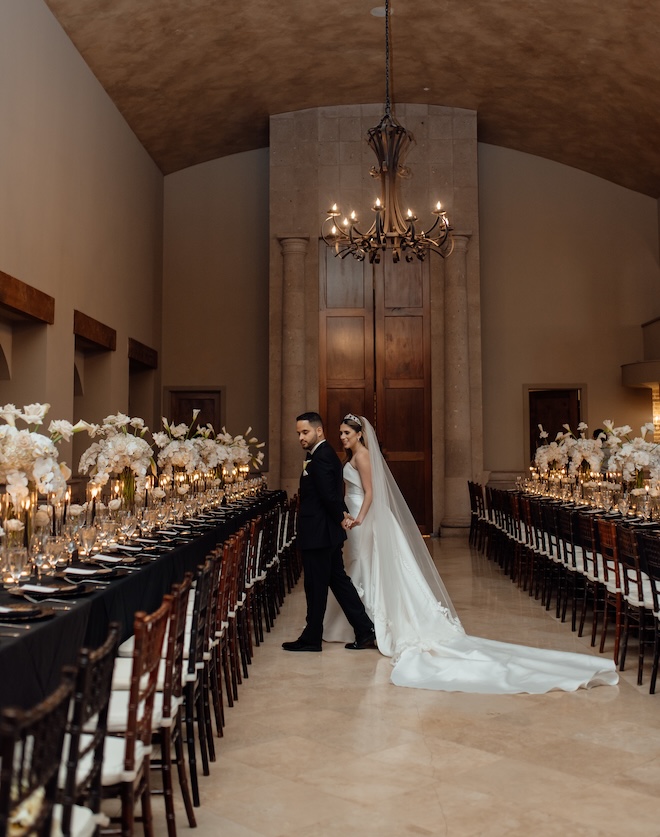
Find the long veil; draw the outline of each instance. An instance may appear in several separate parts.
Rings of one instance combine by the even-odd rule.
[[[373,522],[376,531],[381,530],[387,526],[387,509],[394,516],[405,536],[412,554],[432,593],[441,606],[447,609],[455,621],[460,624],[453,604],[445,586],[432,560],[429,552],[411,512],[381,452],[376,432],[367,419],[361,416],[360,418],[365,436],[371,464],[373,497],[370,512],[374,515]]]

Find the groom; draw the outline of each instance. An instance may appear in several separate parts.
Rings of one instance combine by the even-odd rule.
[[[356,640],[344,647],[351,649],[376,648],[374,627],[343,565],[342,546],[347,534],[342,526],[346,512],[343,496],[343,480],[340,460],[330,444],[325,439],[322,420],[318,413],[307,412],[298,416],[296,428],[301,446],[306,453],[299,489],[300,506],[298,520],[297,538],[302,554],[307,611],[306,625],[300,637],[292,642],[284,642],[282,646],[287,651],[321,652],[323,621],[326,608],[328,589],[332,591],[355,632]]]

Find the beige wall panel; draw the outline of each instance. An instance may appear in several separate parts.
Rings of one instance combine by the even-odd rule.
[[[621,386],[621,365],[643,359],[642,323],[660,315],[657,201],[566,166],[482,143],[479,148],[484,405],[484,465],[488,471],[522,470],[529,464],[524,457],[523,386],[585,381],[587,387],[586,420],[593,430],[607,418],[631,425],[637,434],[642,423],[651,420],[651,390],[635,390]]]
[[[266,441],[268,433],[268,149],[262,149],[215,160],[165,177],[165,231],[163,305],[163,385],[168,386],[226,386],[226,418],[228,431],[233,434],[243,433],[250,424],[258,438]]]
[[[3,383],[2,396],[20,401],[50,401],[52,417],[73,417],[73,313],[74,307],[117,330],[117,350],[109,360],[102,403],[98,404],[99,415],[128,408],[128,375],[127,342],[129,336],[157,349],[160,343],[160,291],[162,252],[162,176],[54,18],[41,0],[0,3],[0,237],[0,270],[55,297],[55,324],[45,327],[46,337],[37,339],[17,367],[22,380]],[[14,361],[21,343],[13,342]]]

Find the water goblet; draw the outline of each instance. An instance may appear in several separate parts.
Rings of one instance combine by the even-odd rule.
[[[96,542],[98,533],[97,527],[90,525],[81,528],[79,532],[80,543],[85,557],[90,557],[94,546]]]
[[[12,582],[16,585],[18,585],[27,563],[28,553],[26,547],[12,547],[7,550],[7,569]]]
[[[42,571],[47,558],[44,546],[40,542],[39,548],[32,552],[31,559],[36,575],[38,583],[42,580]]]
[[[44,539],[41,552],[43,556],[42,568],[45,568],[47,573],[56,570],[56,556],[53,544],[55,540],[55,536],[49,536]],[[40,571],[39,576],[41,577],[42,573]]]
[[[136,531],[138,523],[137,518],[129,512],[122,512],[119,517],[119,530],[121,534],[121,540],[124,542],[129,541]]]
[[[106,518],[99,523],[97,521],[98,535],[98,539],[101,549],[105,549],[115,538],[117,526],[114,521],[109,518]]]
[[[62,537],[64,550],[68,555],[68,563],[71,563],[74,553],[78,550],[75,531],[75,527],[69,523],[66,523],[63,528]]]
[[[149,536],[153,530],[155,524],[155,520],[153,516],[153,509],[145,509],[143,513],[142,518],[140,522],[140,533],[144,536]]]

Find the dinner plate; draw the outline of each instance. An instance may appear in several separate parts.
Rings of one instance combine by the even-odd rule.
[[[19,623],[34,622],[49,619],[56,615],[57,611],[52,608],[29,605],[31,613],[15,611],[13,615],[0,610],[0,621],[10,623]],[[15,606],[20,608],[20,605]]]
[[[57,574],[59,577],[70,576],[72,580],[77,580],[77,577],[83,578],[87,577],[98,576],[103,577],[112,574],[113,570],[112,568],[95,565],[89,565],[91,566],[81,567],[77,566],[73,567],[68,567]]]
[[[20,621],[29,618],[36,618],[42,610],[40,606],[28,603],[12,604],[0,606],[0,621]]]
[[[84,580],[88,580],[92,582],[97,579],[100,581],[106,581],[122,577],[126,575],[126,570],[120,567],[115,567],[91,566],[89,567],[70,567],[58,574],[58,577],[63,578],[70,582]]]
[[[76,597],[93,592],[95,588],[86,583],[72,583],[60,582],[55,578],[46,585],[28,584],[22,584],[20,587],[14,588],[9,591],[11,595],[23,597],[28,596],[38,599],[46,599],[55,596],[59,598],[68,597]]]

